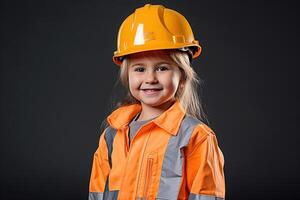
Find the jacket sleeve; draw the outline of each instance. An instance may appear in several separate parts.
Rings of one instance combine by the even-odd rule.
[[[93,192],[93,195],[103,195],[105,188],[106,180],[108,176],[110,169],[108,158],[108,151],[107,146],[105,140],[105,130],[102,135],[100,137],[99,145],[95,153],[94,154],[92,167],[90,179],[89,190],[90,196]]]
[[[214,133],[209,127],[203,124],[197,126],[193,132],[188,146],[186,150],[186,182],[189,195],[189,200],[220,200],[225,198],[225,182],[223,169],[224,165],[224,158],[222,153],[218,146],[218,142]]]

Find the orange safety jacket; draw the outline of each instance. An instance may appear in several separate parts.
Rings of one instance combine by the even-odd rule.
[[[179,101],[176,101],[170,108],[159,116],[141,127],[135,135],[129,146],[129,138],[128,134],[130,121],[141,111],[141,106],[138,104],[120,107],[107,117],[109,125],[100,137],[99,146],[94,156],[89,189],[89,200],[108,200],[112,199],[127,200],[132,200],[136,199],[145,200],[159,199],[164,200],[174,200],[178,199],[183,200],[221,200],[225,198],[225,185],[223,168],[224,162],[223,154],[219,148],[215,133],[206,125],[185,113]]]

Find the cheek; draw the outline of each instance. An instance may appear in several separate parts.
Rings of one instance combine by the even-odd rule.
[[[177,70],[174,76],[173,75],[174,79],[173,81],[176,86],[177,89],[181,80],[182,74],[180,70],[178,68],[178,72]]]
[[[129,84],[129,88],[131,89],[135,89],[135,88],[139,87],[140,81],[138,77],[136,76],[132,76],[134,75],[129,74],[128,80]]]
[[[179,79],[177,78],[173,78],[172,83],[172,88],[173,90],[177,90],[177,89],[179,85]]]
[[[169,82],[168,80],[168,85],[170,89],[173,88],[171,89],[176,90],[179,84],[180,78],[180,74],[176,73],[172,73],[174,74],[170,75],[169,80],[168,78]]]

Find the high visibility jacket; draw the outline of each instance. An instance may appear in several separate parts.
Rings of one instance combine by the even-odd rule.
[[[214,133],[207,125],[185,113],[179,101],[176,101],[169,109],[156,118],[142,126],[137,132],[129,146],[128,125],[137,113],[141,111],[141,106],[138,104],[120,107],[107,117],[109,125],[100,137],[99,146],[94,156],[89,189],[89,200],[116,199],[126,200],[141,199],[153,200],[151,199],[174,200],[179,199],[212,200],[225,198],[225,188],[223,167],[224,163],[223,155],[218,146],[218,142]]]

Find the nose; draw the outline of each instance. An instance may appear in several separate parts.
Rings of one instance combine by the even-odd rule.
[[[158,81],[155,71],[151,70],[150,70],[146,73],[145,78],[145,83],[150,84],[154,84],[158,82]]]

